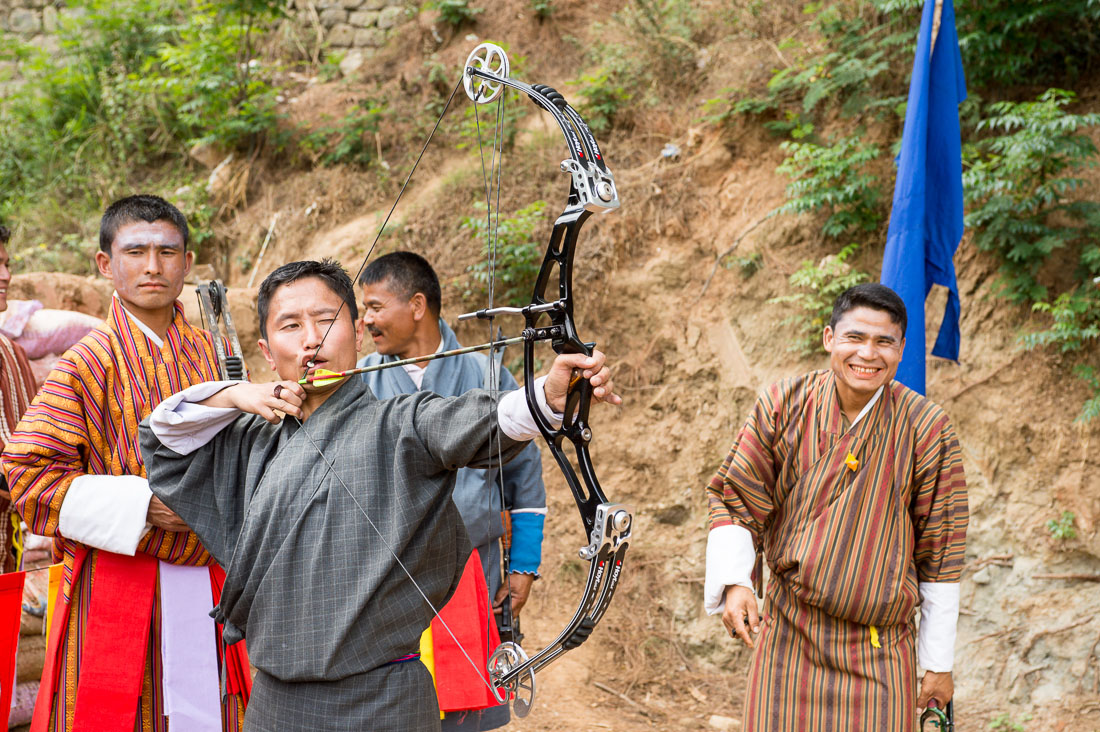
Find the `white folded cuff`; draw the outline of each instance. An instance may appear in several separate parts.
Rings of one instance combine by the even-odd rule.
[[[202,406],[198,403],[231,386],[242,383],[238,381],[212,381],[194,385],[163,400],[150,415],[149,425],[162,444],[180,455],[187,455],[204,446],[219,432],[236,419],[241,413],[239,409]]]
[[[533,439],[540,434],[538,427],[527,403],[523,388],[503,393],[498,402],[498,421],[501,431],[512,440],[525,441]],[[544,383],[547,377],[543,376],[534,381],[534,390],[537,404],[542,415],[556,428],[561,422],[564,415],[553,411],[546,402],[544,391]]]
[[[133,556],[142,537],[148,529],[146,520],[152,495],[146,479],[138,476],[82,475],[74,479],[65,495],[60,511],[58,530],[65,538],[96,548],[124,555]]]
[[[737,585],[752,588],[751,574],[755,561],[756,552],[751,532],[739,525],[726,525],[713,528],[708,535],[706,554],[706,566],[704,588],[704,610],[710,615],[722,613],[724,609],[724,595],[727,587]]]
[[[919,582],[919,591],[921,598],[921,620],[918,632],[918,664],[927,671],[940,672],[952,672],[960,601],[960,583],[943,583]]]

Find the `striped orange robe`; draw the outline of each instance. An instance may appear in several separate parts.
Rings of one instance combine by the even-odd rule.
[[[54,558],[65,563],[61,590],[70,602],[67,633],[62,640],[58,691],[51,703],[51,730],[68,730],[72,727],[83,640],[98,551],[93,549],[79,576],[73,578],[73,560],[79,544],[56,534],[60,509],[70,483],[81,474],[146,476],[138,441],[138,425],[164,398],[191,385],[219,378],[211,334],[190,326],[179,303],[161,349],[156,347],[132,322],[115,297],[108,318],[61,357],[6,448],[2,462],[17,508],[33,533],[54,537]],[[162,708],[159,589],[154,595],[152,625],[135,731],[166,732],[168,727]],[[176,564],[204,567],[214,563],[193,532],[173,532],[153,527],[141,540],[136,551]],[[244,707],[238,694],[223,702],[223,729],[241,730]]]
[[[0,451],[6,445],[19,420],[29,406],[37,390],[30,364],[22,348],[0,334]],[[14,526],[12,522],[13,506],[5,486],[0,492],[0,571],[9,572],[16,570],[15,557],[11,550]]]
[[[746,732],[908,732],[916,729],[915,611],[919,605],[918,582],[958,582],[962,569],[968,513],[960,445],[949,419],[940,407],[897,382],[891,382],[866,416],[851,430],[840,408],[833,372],[826,370],[779,382],[762,393],[723,464],[707,488],[710,528],[737,523],[750,531],[772,570],[764,607],[764,621],[752,658],[742,723]]]

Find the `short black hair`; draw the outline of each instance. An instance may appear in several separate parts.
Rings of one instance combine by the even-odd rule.
[[[11,234],[10,230],[4,225],[0,225],[0,245],[5,245],[9,242]]]
[[[862,307],[885,312],[890,315],[891,321],[900,326],[903,339],[907,326],[907,314],[904,302],[896,292],[887,286],[875,283],[863,283],[848,289],[839,296],[834,303],[832,314],[829,323],[829,327],[834,329],[843,315],[853,309]]]
[[[189,229],[185,216],[174,206],[158,196],[142,194],[126,197],[118,200],[108,206],[101,220],[99,237],[100,249],[110,255],[113,242],[119,229],[127,224],[143,221],[149,223],[163,220],[172,223],[182,236],[185,251],[189,241]]]
[[[424,257],[409,251],[397,251],[380,257],[371,262],[362,272],[359,278],[359,285],[363,287],[388,280],[392,282],[395,292],[409,300],[417,293],[421,293],[425,296],[428,308],[432,315],[438,317],[441,311],[441,289],[438,277],[429,263]]]
[[[267,336],[266,325],[271,298],[279,287],[307,277],[315,277],[321,280],[343,300],[350,314],[353,324],[358,318],[358,312],[353,285],[350,276],[337,260],[326,258],[320,261],[308,260],[293,262],[280,266],[267,276],[260,286],[257,303],[257,310],[261,335],[265,340]]]

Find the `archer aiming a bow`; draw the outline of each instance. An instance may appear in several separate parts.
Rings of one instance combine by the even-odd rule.
[[[217,616],[228,639],[248,637],[250,657],[257,670],[245,730],[438,730],[440,723],[431,676],[418,659],[419,636],[456,587],[471,547],[461,518],[450,497],[459,467],[491,468],[518,455],[539,429],[522,391],[514,391],[497,398],[483,389],[448,398],[422,391],[379,402],[360,378],[339,378],[299,385],[303,369],[341,371],[353,367],[363,334],[351,281],[339,263],[328,261],[291,263],[277,269],[262,283],[257,304],[264,357],[282,380],[274,383],[208,382],[171,396],[141,426],[141,444],[153,491],[193,529],[227,572]],[[558,355],[547,376],[535,381],[536,402],[543,418],[558,423],[572,389],[587,379],[593,400],[620,404],[602,353]]]

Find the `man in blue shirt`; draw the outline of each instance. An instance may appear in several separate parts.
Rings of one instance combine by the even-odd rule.
[[[513,615],[518,615],[526,601],[539,568],[546,505],[540,454],[533,442],[502,470],[459,469],[453,498],[480,559],[494,610],[499,613],[510,592]],[[441,291],[437,275],[425,258],[411,252],[395,252],[374,260],[360,275],[364,323],[377,351],[358,361],[360,367],[461,348],[451,328],[440,317]],[[489,357],[481,352],[469,354],[366,373],[362,377],[379,400],[424,389],[445,396],[456,396],[475,388],[510,390],[519,387],[508,369],[499,368],[498,384],[491,384]],[[494,729],[508,723],[507,705],[479,711],[447,713],[442,728],[462,732]],[[505,587],[501,577],[501,540],[505,533],[503,512],[510,516],[511,534],[508,583]]]

